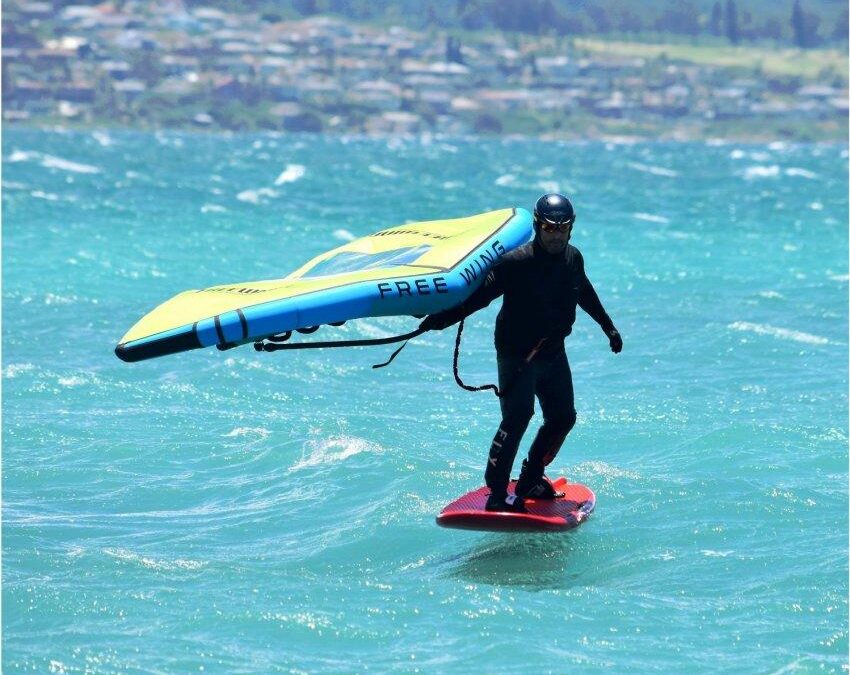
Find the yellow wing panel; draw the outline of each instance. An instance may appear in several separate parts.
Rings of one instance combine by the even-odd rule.
[[[136,323],[122,339],[122,344],[203,320],[230,311],[272,301],[280,300],[349,283],[385,279],[388,275],[388,269],[378,269],[311,279],[278,280],[238,283],[182,292],[160,305]],[[404,276],[423,271],[418,268],[407,266],[392,267],[392,276]]]
[[[396,226],[356,240],[316,257],[291,274],[286,279],[298,278],[318,264],[343,252],[374,254],[408,247],[431,246],[429,250],[415,261],[415,266],[450,269],[510,218],[513,213],[513,209],[502,209],[465,218],[419,222]]]

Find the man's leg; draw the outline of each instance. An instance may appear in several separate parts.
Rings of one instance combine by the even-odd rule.
[[[520,358],[498,357],[499,388],[507,392],[500,400],[502,420],[491,445],[485,472],[485,481],[493,496],[500,498],[506,497],[512,467],[520,441],[534,412],[534,370]]]
[[[535,392],[539,400],[544,421],[531,445],[527,462],[523,462],[523,469],[517,488],[517,495],[534,497],[535,488],[542,480],[545,467],[553,461],[576,420],[571,372],[565,352],[550,357],[538,358],[535,363]]]

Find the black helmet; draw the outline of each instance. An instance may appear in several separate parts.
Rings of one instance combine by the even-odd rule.
[[[540,197],[536,202],[533,213],[535,231],[539,232],[540,224],[544,222],[558,226],[566,224],[572,224],[576,216],[574,209],[569,199],[563,195],[556,193],[548,193]]]

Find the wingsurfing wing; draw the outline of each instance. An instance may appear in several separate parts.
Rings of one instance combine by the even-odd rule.
[[[181,292],[143,317],[123,336],[115,352],[124,361],[135,361],[207,346],[229,347],[295,329],[361,317],[429,313],[450,307],[466,298],[503,253],[525,242],[531,233],[530,214],[522,209],[503,209],[464,218],[413,223],[393,227],[350,242],[314,258],[282,279],[229,284]]]

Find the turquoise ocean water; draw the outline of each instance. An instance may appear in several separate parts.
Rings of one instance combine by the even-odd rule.
[[[3,138],[2,666],[4,672],[385,672],[568,672],[578,670],[799,672],[846,671],[848,643],[848,255],[847,152],[838,146],[571,143],[430,138],[386,139],[5,130]],[[625,351],[614,357],[599,329],[582,313],[568,344],[580,419],[550,471],[585,483],[598,493],[597,511],[583,527],[564,535],[500,535],[439,529],[433,519],[443,505],[481,483],[486,449],[499,420],[496,397],[459,390],[450,376],[453,331],[429,334],[410,344],[389,368],[373,371],[392,347],[257,355],[249,346],[222,353],[212,349],[127,365],[113,355],[114,344],[141,315],[181,289],[282,276],[316,254],[358,236],[405,221],[452,217],[513,205],[529,208],[540,193],[557,188],[573,195],[579,215],[574,236],[601,297],[625,338]],[[467,322],[460,372],[471,383],[491,382],[495,375],[492,328],[499,301]],[[415,320],[387,317],[321,329],[316,338],[383,336],[412,329]]]

